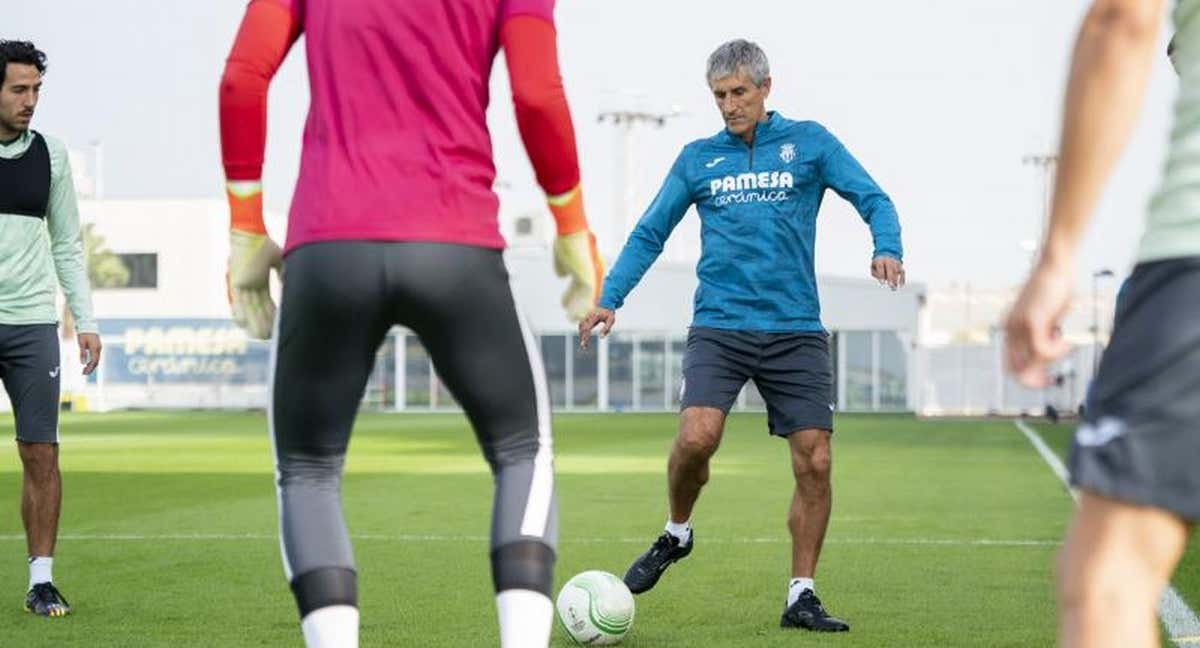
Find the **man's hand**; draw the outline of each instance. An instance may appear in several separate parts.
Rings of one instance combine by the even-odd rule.
[[[1049,381],[1047,370],[1050,363],[1066,354],[1071,348],[1062,337],[1058,324],[1070,305],[1074,275],[1071,264],[1059,265],[1043,262],[1034,271],[1022,289],[1008,317],[1005,326],[1007,368],[1026,386],[1036,388],[1045,387]]]
[[[894,291],[905,284],[905,273],[902,262],[894,258],[885,256],[878,256],[873,259],[871,265],[871,275],[882,284],[886,284]]]
[[[78,345],[80,352],[80,361],[84,366],[82,372],[83,375],[90,375],[97,367],[100,360],[102,346],[100,336],[95,333],[79,333],[77,337]]]
[[[270,269],[274,268],[278,271],[281,266],[281,250],[267,235],[232,229],[230,233],[230,253],[227,280],[228,294],[234,322],[244,329],[251,338],[267,339],[271,336],[276,309],[269,290]]]
[[[582,320],[597,303],[605,269],[597,249],[594,235],[589,230],[585,229],[569,234],[558,236],[553,245],[555,273],[561,277],[569,277],[569,284],[562,297],[562,304],[570,321],[575,322]]]
[[[602,337],[607,337],[613,326],[615,321],[615,315],[614,311],[603,308],[597,307],[587,314],[580,322],[578,327],[580,339],[580,348],[587,349],[592,333],[592,329],[598,325],[603,325],[599,335]]]

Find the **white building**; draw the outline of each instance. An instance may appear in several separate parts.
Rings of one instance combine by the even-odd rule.
[[[131,287],[94,288],[93,300],[106,347],[101,368],[87,386],[65,385],[64,390],[81,392],[88,406],[95,409],[138,407],[253,407],[265,404],[266,345],[246,339],[229,320],[224,278],[227,252],[227,208],[223,200],[82,200],[81,216],[104,241],[104,248],[119,255],[131,268]],[[520,309],[538,338],[556,408],[563,410],[670,410],[678,406],[681,359],[697,281],[693,265],[659,260],[619,311],[615,333],[588,353],[578,349],[575,327],[568,322],[558,302],[566,282],[554,276],[547,242],[553,231],[549,216],[505,215],[502,230],[511,244],[506,257]],[[911,285],[895,294],[868,280],[821,278],[819,282],[825,326],[832,331],[839,408],[847,410],[919,410],[920,362],[916,361],[923,287]],[[383,346],[366,397],[367,405],[391,409],[440,409],[455,406],[433,371],[422,347],[412,334],[398,328]],[[756,389],[745,389],[738,407],[761,408]],[[282,239],[282,215],[268,214],[268,229]]]

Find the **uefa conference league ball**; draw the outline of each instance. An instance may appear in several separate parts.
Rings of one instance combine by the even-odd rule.
[[[592,570],[580,573],[569,580],[561,589],[556,602],[558,619],[565,631],[578,645],[615,645],[621,641],[632,626],[635,609],[633,596],[622,580],[607,572]]]

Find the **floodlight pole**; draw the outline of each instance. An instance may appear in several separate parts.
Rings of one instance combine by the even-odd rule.
[[[1092,273],[1092,304],[1093,318],[1092,327],[1093,339],[1092,362],[1092,373],[1093,381],[1098,371],[1098,367],[1100,352],[1100,333],[1099,320],[1098,287],[1099,279],[1115,276],[1113,271],[1107,268],[1103,268]]]
[[[1058,154],[1029,154],[1022,157],[1022,165],[1035,167],[1038,171],[1042,192],[1040,223],[1038,234],[1038,246],[1035,251],[1040,250],[1041,245],[1044,240],[1048,226],[1054,175],[1059,159]],[[1035,253],[1034,258],[1038,258]]]
[[[90,146],[92,150],[94,163],[93,194],[93,198],[97,200],[103,199],[103,145],[100,139],[90,141]]]
[[[608,123],[620,129],[623,142],[621,169],[620,173],[622,186],[621,200],[616,217],[610,231],[607,244],[614,251],[619,250],[623,236],[635,225],[634,212],[635,193],[634,134],[634,127],[638,124],[649,124],[661,129],[669,119],[680,116],[682,112],[678,108],[666,113],[660,113],[632,110],[624,110],[602,111],[597,118],[598,123]]]

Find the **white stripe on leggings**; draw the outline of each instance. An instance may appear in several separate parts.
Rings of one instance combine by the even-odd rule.
[[[509,290],[520,328],[534,383],[538,432],[538,449],[534,459],[534,466],[529,493],[520,530],[521,535],[543,537],[546,533],[554,489],[552,436],[550,408],[545,373],[536,341],[519,310],[510,280]]]

